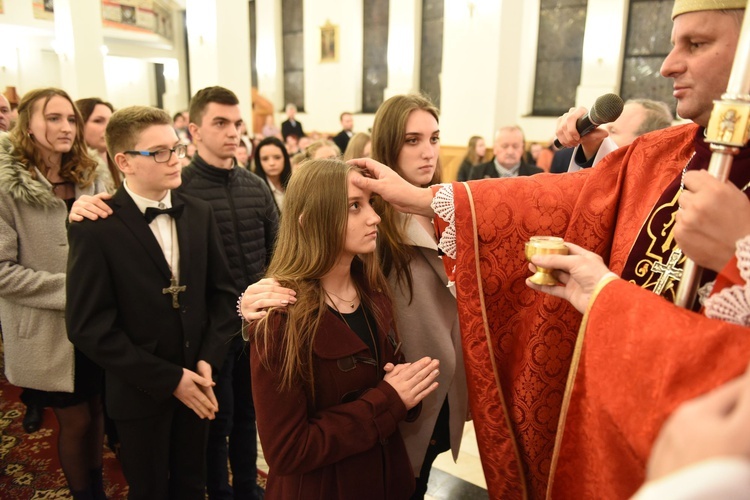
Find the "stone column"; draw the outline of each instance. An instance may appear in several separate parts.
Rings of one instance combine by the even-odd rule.
[[[176,112],[188,109],[190,96],[188,90],[188,79],[187,50],[184,43],[186,29],[183,20],[183,13],[180,9],[172,12],[174,52],[175,58],[166,58],[163,62],[164,66],[165,90],[163,97],[164,108],[173,115]]]
[[[276,111],[284,108],[283,77],[283,47],[281,2],[277,0],[256,0],[256,64],[258,79],[257,85],[259,93],[272,102]]]
[[[239,99],[243,119],[248,123],[252,123],[249,19],[249,9],[247,0],[186,0],[186,20],[188,40],[191,91],[193,94],[203,88],[217,85],[225,87],[233,91]]]
[[[441,143],[448,145],[464,145],[473,134],[483,136],[490,148],[496,126],[496,113],[502,108],[507,108],[508,103],[515,103],[515,96],[499,93],[502,79],[512,86],[518,77],[517,71],[501,59],[501,36],[500,29],[502,18],[501,5],[508,2],[485,1],[481,2],[447,1],[444,8],[444,31],[441,85]]]
[[[97,0],[56,0],[54,21],[55,29],[54,48],[60,59],[61,87],[67,91],[74,100],[89,97],[98,97],[107,100],[107,92],[104,73],[103,35],[101,11],[101,2]]]
[[[613,92],[617,93],[620,87],[629,1],[623,0],[588,0],[583,48],[583,54],[581,80],[576,97],[576,105],[590,107],[600,95]]]
[[[384,98],[388,99],[394,95],[412,92],[419,90],[419,73],[420,67],[419,60],[421,53],[421,23],[422,0],[389,0],[389,27],[387,60],[388,66],[388,85],[384,92]],[[444,44],[445,50],[451,50],[450,45]],[[446,12],[449,7],[446,3]]]

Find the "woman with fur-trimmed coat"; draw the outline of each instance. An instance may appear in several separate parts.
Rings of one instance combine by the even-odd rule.
[[[102,382],[102,371],[76,350],[67,338],[64,319],[67,254],[66,221],[69,207],[82,194],[95,194],[105,189],[96,179],[96,162],[86,154],[79,113],[66,93],[60,89],[44,88],[28,92],[20,103],[18,121],[12,133],[0,135],[0,319],[3,329],[6,376],[10,382],[25,389],[22,398],[24,402],[52,408],[59,423],[58,451],[62,468],[74,498],[104,498],[101,473],[103,432],[100,394]]]

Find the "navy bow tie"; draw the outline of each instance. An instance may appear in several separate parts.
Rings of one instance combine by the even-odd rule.
[[[151,207],[147,208],[144,215],[146,222],[150,224],[157,216],[165,214],[170,216],[176,219],[179,218],[183,211],[184,205],[178,205],[170,208],[162,209]]]

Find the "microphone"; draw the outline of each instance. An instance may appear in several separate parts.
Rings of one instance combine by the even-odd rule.
[[[622,99],[617,94],[609,93],[598,97],[595,102],[587,114],[584,115],[576,121],[576,128],[580,136],[584,136],[600,125],[614,121],[619,117],[623,110],[624,104]],[[556,137],[554,144],[557,148],[563,147]]]

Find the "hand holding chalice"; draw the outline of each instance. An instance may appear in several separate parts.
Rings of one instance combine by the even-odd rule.
[[[569,255],[569,250],[562,238],[550,236],[533,236],[525,245],[525,255],[529,263],[534,255],[544,255],[548,254]],[[560,284],[558,280],[553,277],[552,273],[553,269],[544,268],[537,266],[537,272],[528,279],[533,283],[539,285],[543,285],[554,286]]]

